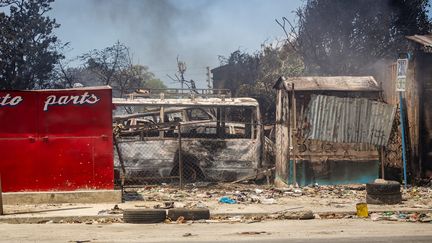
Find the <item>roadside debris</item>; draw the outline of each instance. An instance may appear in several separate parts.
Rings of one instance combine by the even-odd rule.
[[[223,197],[219,199],[219,202],[222,203],[231,204],[235,204],[237,203],[236,200],[232,199],[228,197]]]
[[[356,206],[357,213],[357,217],[363,218],[367,218],[369,216],[368,207],[367,203],[357,203]]]
[[[298,198],[302,200],[307,200],[316,201],[319,205],[353,210],[351,206],[353,202],[364,202],[366,198],[366,185],[338,185],[326,186],[315,185],[298,188],[292,186],[284,188],[275,188],[271,186],[263,185],[248,184],[214,183],[201,182],[186,185],[184,190],[181,190],[177,187],[168,185],[156,186],[147,186],[141,189],[126,189],[126,193],[134,195],[132,200],[155,202],[162,205],[165,202],[174,202],[176,208],[182,207],[191,208],[201,207],[205,209],[207,202],[216,202],[223,204],[231,204],[234,202],[239,205],[258,204],[277,204],[283,202],[282,198]],[[399,205],[403,207],[411,207],[428,209],[432,209],[432,187],[413,187],[406,189],[401,189],[403,201]]]
[[[120,209],[118,205],[115,205],[112,209],[104,210],[99,211],[98,214],[99,215],[117,214],[121,214],[123,213],[123,209]]]
[[[169,209],[174,208],[174,202],[164,202],[164,206],[162,206],[159,204],[158,204],[153,207],[156,209]]]
[[[380,179],[376,179],[374,183],[366,183],[366,190],[367,193],[366,198],[366,202],[370,204],[397,204],[401,203],[402,199],[402,195],[400,187],[400,183],[395,181],[388,181]]]
[[[382,213],[372,213],[369,218],[373,221],[380,221],[384,220],[389,221],[413,222],[429,223],[432,222],[432,213],[409,213],[407,214],[399,212],[386,212]]]
[[[266,231],[248,231],[244,232],[240,232],[239,234],[242,235],[253,235],[266,234],[271,234],[266,232]]]

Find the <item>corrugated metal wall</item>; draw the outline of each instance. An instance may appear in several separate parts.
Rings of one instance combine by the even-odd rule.
[[[345,143],[364,143],[383,146],[387,144],[390,134],[393,122],[395,111],[395,106],[363,98],[343,98],[332,96],[316,95],[312,95],[307,114],[307,118],[310,124],[310,130],[307,136],[310,139],[314,139],[332,142]]]

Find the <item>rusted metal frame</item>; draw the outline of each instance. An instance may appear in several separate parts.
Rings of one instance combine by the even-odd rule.
[[[166,98],[170,95],[177,97],[194,95],[193,94],[190,89],[184,89],[178,88],[180,89],[148,89],[146,93],[133,93],[128,95],[132,99],[136,97],[137,98],[142,97],[146,98],[151,97],[159,97],[162,92]],[[210,97],[219,97],[222,95],[226,95],[231,98],[231,91],[228,89],[194,89],[194,91],[196,91],[195,95],[200,95]]]
[[[166,122],[164,120],[165,115],[164,111],[164,107],[162,106],[161,105],[160,112],[160,119],[161,123],[162,123]],[[164,131],[159,131],[159,137],[162,138],[164,137]]]
[[[4,214],[3,207],[2,192],[1,173],[0,176],[0,215],[3,215]]]
[[[180,188],[183,189],[184,185],[183,180],[184,178],[183,171],[184,173],[183,168],[182,149],[182,145],[181,128],[181,124],[178,124],[178,150],[179,166],[179,180]]]
[[[221,109],[221,137],[223,138],[227,137],[225,135],[226,121],[225,123],[226,119],[226,109],[227,108],[223,107]]]
[[[221,109],[222,108],[218,107],[216,109],[216,129],[217,137],[220,138],[221,138],[221,134],[220,136],[221,130]]]

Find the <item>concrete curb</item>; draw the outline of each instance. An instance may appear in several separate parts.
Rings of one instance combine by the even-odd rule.
[[[73,203],[120,203],[122,200],[122,194],[120,190],[88,190],[84,191],[67,191],[45,192],[13,192],[3,193],[3,205],[26,204],[50,204]]]
[[[8,217],[8,215],[0,216],[0,223],[15,224],[43,224],[48,222],[53,223],[85,223],[91,221],[97,221],[101,223],[122,223],[122,214],[117,214],[115,215],[108,215],[86,216],[45,216],[37,217],[39,216],[31,217]],[[276,214],[281,212],[273,212],[271,213],[219,213],[211,214],[211,219],[218,218],[243,217],[242,218],[260,217],[264,217]],[[325,211],[321,212],[314,212],[314,214],[317,214],[321,217],[326,218],[330,216],[338,216],[356,215],[356,211]],[[412,213],[431,213],[432,209],[428,210],[423,209],[419,210],[410,209],[406,210],[394,210],[403,213],[407,214]],[[392,210],[373,210],[368,213],[382,213],[392,211]],[[306,210],[299,210],[295,211],[286,211],[293,214]],[[339,217],[333,217],[336,218],[341,218]]]
[[[113,222],[122,222],[122,216],[116,216],[68,216],[34,217],[7,217],[5,218],[0,216],[0,223],[13,224],[44,224],[49,222],[54,223],[84,223],[90,221],[106,221],[110,223]]]

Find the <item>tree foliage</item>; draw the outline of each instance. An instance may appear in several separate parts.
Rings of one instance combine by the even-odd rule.
[[[224,67],[224,76],[228,78],[225,83],[225,89],[230,89],[232,93],[236,94],[240,86],[244,84],[253,84],[257,81],[259,69],[259,54],[250,54],[239,50],[232,52],[229,57],[219,57],[220,64]]]
[[[274,103],[275,93],[273,87],[276,80],[281,76],[297,76],[302,75],[304,68],[302,60],[288,43],[282,42],[279,42],[262,46],[262,51],[252,54],[238,50],[232,53],[228,58],[220,57],[221,64],[225,71],[224,77],[226,77],[225,83],[225,87],[231,90],[234,95],[251,97],[255,98],[259,101],[264,120],[268,122],[274,121],[275,101]]]
[[[285,18],[283,24],[279,22],[287,35],[287,40],[296,50],[302,58],[305,64],[307,73],[322,75],[370,75],[373,70],[373,65],[376,61],[388,58],[394,59],[398,53],[407,51],[407,44],[406,35],[425,34],[430,31],[430,24],[427,16],[428,0],[353,0],[349,1],[343,0],[308,0],[303,8],[297,11],[298,22],[296,27]]]
[[[31,0],[21,1],[15,0],[0,0],[0,7],[9,9],[8,13],[0,12],[0,89],[24,89],[47,88],[52,86],[51,77],[55,64],[63,57],[57,48],[61,43],[53,33],[54,29],[59,27],[55,20],[43,15],[52,9],[50,5],[54,0]]]
[[[113,96],[122,97],[127,94],[141,88],[148,88],[145,86],[151,86],[164,87],[163,82],[155,78],[155,75],[151,72],[147,66],[137,65],[133,64],[129,48],[120,42],[116,42],[114,45],[100,50],[94,50],[79,57],[80,60],[84,62],[84,66],[81,70],[81,74],[87,77],[87,80],[81,80],[79,81],[85,85],[110,85],[113,89]],[[67,76],[64,77],[67,81]]]

